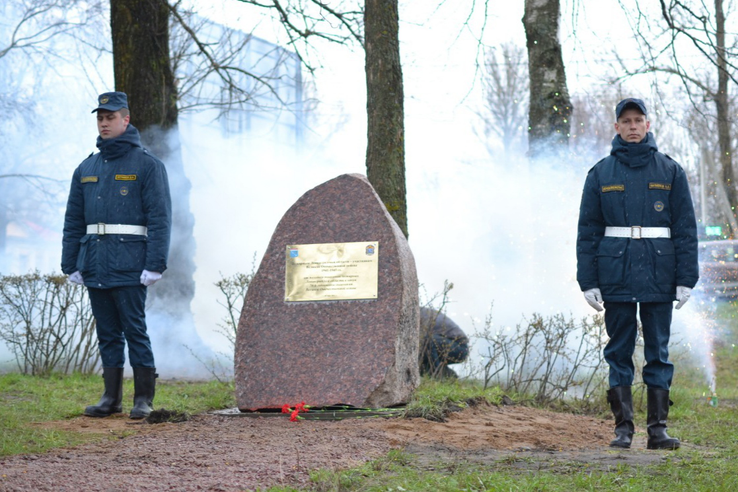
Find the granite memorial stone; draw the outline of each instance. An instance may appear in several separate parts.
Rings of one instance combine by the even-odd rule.
[[[275,230],[258,270],[249,286],[239,324],[235,358],[235,385],[238,408],[243,411],[274,409],[303,402],[315,407],[343,404],[366,408],[378,408],[405,403],[419,383],[418,358],[419,315],[418,284],[415,262],[406,239],[365,176],[346,173],[305,193],[285,214]],[[376,290],[364,295],[365,299],[295,301],[290,299],[290,286],[286,289],[287,264],[291,259],[299,258],[301,249],[336,256],[338,261],[315,262],[317,272],[325,265],[346,267],[342,252],[350,245],[354,253],[347,258],[360,263],[362,253],[367,255],[367,270],[341,270],[342,278],[337,280],[301,275],[321,286],[329,285],[346,290],[360,282],[364,271],[373,272]]]

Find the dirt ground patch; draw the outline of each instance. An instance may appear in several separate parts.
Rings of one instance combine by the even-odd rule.
[[[382,418],[329,421],[306,420],[290,423],[284,416],[260,418],[211,414],[198,415],[183,423],[147,424],[130,420],[123,414],[103,419],[82,417],[38,425],[51,428],[111,435],[111,439],[47,453],[0,458],[0,491],[72,491],[97,490],[109,492],[126,491],[204,490],[219,491],[255,490],[273,485],[308,485],[310,471],[321,468],[342,469],[356,466],[385,454],[391,449],[402,449],[417,456],[417,465],[431,468],[461,462],[541,469],[589,464],[599,469],[624,464],[650,464],[666,459],[671,453],[645,451],[643,432],[637,432],[634,450],[614,451],[607,447],[612,435],[612,422],[581,416],[557,413],[517,406],[500,407],[480,405],[450,415],[446,423],[417,419]]]

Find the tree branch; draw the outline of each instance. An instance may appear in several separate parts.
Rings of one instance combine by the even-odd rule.
[[[212,69],[226,85],[229,91],[244,94],[248,94],[239,86],[233,80],[229,71],[234,71],[239,72],[257,81],[269,89],[269,90],[277,99],[280,103],[284,104],[284,102],[274,88],[265,80],[261,77],[253,73],[238,67],[221,65],[213,56],[207,46],[203,43],[174,6],[167,4],[171,13],[180,25],[190,36],[194,43],[198,46],[199,50],[208,60]]]

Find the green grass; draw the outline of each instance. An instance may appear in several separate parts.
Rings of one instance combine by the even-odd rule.
[[[271,487],[270,492],[314,491],[318,492],[503,491],[657,491],[738,491],[738,475],[734,470],[738,457],[738,317],[738,304],[721,304],[717,313],[721,326],[720,338],[714,349],[720,405],[716,408],[706,405],[704,372],[699,368],[691,368],[682,361],[678,362],[671,397],[676,402],[669,415],[669,432],[686,443],[679,451],[654,451],[663,458],[655,465],[633,465],[627,460],[611,469],[592,463],[569,461],[554,453],[544,459],[512,454],[482,464],[456,459],[431,462],[399,450],[392,450],[381,458],[351,469],[338,471],[316,470],[311,473],[312,482],[307,488]],[[103,388],[100,376],[55,376],[44,378],[6,374],[0,376],[0,455],[34,453],[104,437],[93,437],[29,427],[30,423],[72,418],[81,415],[85,405],[96,402]],[[504,395],[498,388],[484,389],[476,383],[465,381],[437,381],[425,379],[406,410],[406,415],[442,419],[446,413],[483,400],[498,405]],[[157,384],[156,407],[195,414],[212,409],[234,407],[233,386],[214,382],[161,382]],[[124,410],[129,410],[133,390],[131,380],[125,380]],[[645,423],[645,397],[637,406],[636,422],[642,428]],[[572,409],[580,413],[606,407],[603,393],[601,406],[588,405]],[[525,400],[525,395],[507,395],[516,400]]]
[[[71,375],[53,375],[49,377],[36,377],[10,373],[0,375],[0,456],[25,453],[37,453],[59,447],[73,445],[95,439],[101,439],[100,435],[80,434],[36,427],[34,423],[54,421],[81,416],[86,405],[96,403],[104,390],[101,376]],[[233,385],[214,382],[178,382],[158,381],[156,389],[155,407],[194,414],[213,409],[235,407]],[[133,395],[133,381],[126,378],[124,385],[124,411],[130,411]]]
[[[443,421],[446,414],[450,411],[458,410],[468,406],[471,400],[484,400],[490,403],[499,404],[503,395],[502,391],[498,387],[485,389],[476,383],[462,380],[448,381],[441,381],[424,378],[421,385],[413,396],[413,400],[406,406],[405,417],[421,417],[437,421]]]
[[[735,472],[735,464],[738,452],[738,413],[735,407],[709,407],[700,400],[687,397],[688,391],[684,389],[680,405],[684,408],[670,420],[670,432],[691,445],[674,452],[657,451],[663,458],[658,465],[641,466],[621,465],[608,470],[598,469],[597,463],[567,462],[555,455],[542,459],[513,454],[483,465],[462,461],[440,461],[431,464],[423,463],[414,456],[397,450],[390,451],[386,456],[353,469],[340,471],[317,470],[310,475],[314,485],[309,489],[321,492],[438,491],[557,491],[566,492],[574,490],[607,491],[615,490],[640,491],[668,490],[673,491],[738,491],[738,476]],[[456,394],[452,383],[424,382],[420,392],[427,406],[443,405],[449,394]],[[639,422],[645,422],[645,413],[636,416]],[[468,397],[469,386],[468,382],[462,397]]]
[[[316,489],[322,492],[339,491],[385,492],[390,491],[436,491],[440,492],[473,491],[551,491],[568,492],[574,490],[610,491],[614,490],[643,491],[665,490],[674,491],[724,491],[737,490],[738,479],[727,466],[717,470],[711,469],[708,463],[690,463],[684,466],[667,463],[646,469],[622,466],[611,472],[589,470],[584,466],[566,473],[535,470],[513,471],[503,465],[482,466],[465,464],[449,466],[437,465],[430,469],[413,466],[413,456],[407,456],[408,464],[397,463],[390,457],[367,464],[359,468],[338,473],[318,472],[311,475]]]
[[[511,454],[492,463],[481,465],[463,461],[427,464],[415,457],[396,450],[379,459],[350,470],[336,471],[319,470],[312,473],[312,490],[323,492],[458,491],[609,491],[616,490],[649,492],[658,490],[699,492],[738,491],[738,476],[735,472],[735,464],[738,457],[738,329],[738,303],[720,304],[717,314],[720,330],[714,351],[719,404],[716,408],[706,404],[706,383],[703,369],[690,367],[684,362],[678,363],[671,396],[675,403],[669,415],[670,433],[686,443],[680,450],[672,452],[654,451],[663,455],[658,465],[636,466],[624,464],[608,470],[595,464],[562,461],[553,454],[549,461]],[[498,403],[502,393],[497,389],[482,391],[479,386],[469,382],[441,382],[424,380],[412,403],[408,406],[409,411],[434,418],[449,408],[479,396],[493,403]],[[642,427],[645,423],[645,394],[637,408],[636,421]],[[606,407],[603,394],[601,405],[582,405],[581,412]],[[525,400],[525,396],[508,395],[517,400]]]
[[[560,467],[554,472],[532,469],[516,470],[505,462],[483,466],[464,463],[439,463],[423,467],[416,466],[413,455],[398,456],[391,453],[386,457],[366,464],[358,468],[336,473],[322,471],[311,474],[315,489],[321,492],[343,491],[379,492],[394,491],[431,491],[444,492],[469,491],[537,491],[568,492],[574,490],[609,491],[615,490],[638,491],[727,491],[738,490],[738,480],[730,463],[724,460],[715,468],[709,460],[692,459],[677,461],[668,460],[663,464],[646,468],[620,466],[609,472],[593,470],[587,464],[572,464],[565,473],[565,467]]]

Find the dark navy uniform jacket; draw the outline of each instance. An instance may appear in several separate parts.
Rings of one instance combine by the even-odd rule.
[[[140,285],[140,275],[144,269],[155,272],[162,272],[166,269],[171,231],[171,203],[167,173],[162,162],[142,148],[138,130],[130,124],[122,135],[113,139],[98,138],[97,145],[100,151],[84,160],[74,172],[68,200],[63,234],[62,271],[68,275],[79,270],[87,287],[104,288]],[[86,226],[97,223],[139,225],[148,227],[147,236],[114,234],[99,235],[86,233]]]
[[[694,287],[699,276],[696,220],[686,175],[682,167],[668,156],[659,152],[652,133],[639,143],[626,143],[618,134],[613,141],[611,155],[597,163],[588,173],[581,201],[577,243],[577,279],[582,291],[600,287],[604,302],[669,302],[675,300],[676,286]],[[634,226],[671,228],[671,238],[640,239],[604,237],[605,226]]]

